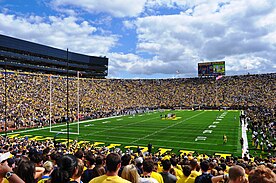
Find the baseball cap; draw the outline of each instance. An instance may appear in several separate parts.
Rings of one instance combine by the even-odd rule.
[[[0,154],[0,162],[2,162],[8,159],[9,157],[10,159],[10,152],[8,152]]]

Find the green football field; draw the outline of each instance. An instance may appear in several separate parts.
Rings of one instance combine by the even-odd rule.
[[[241,129],[239,125],[239,111],[177,111],[160,111],[132,116],[125,116],[85,121],[79,122],[79,134],[73,134],[77,132],[77,123],[71,123],[69,128],[70,132],[70,139],[81,141],[89,141],[96,146],[104,146],[125,148],[128,145],[131,149],[135,150],[137,146],[146,147],[150,142],[153,146],[153,152],[163,150],[162,152],[170,151],[178,154],[184,151],[196,151],[199,153],[205,153],[210,155],[215,153],[230,154],[237,156],[241,156],[241,148],[239,144],[239,140],[241,136]],[[9,136],[14,137],[14,136],[21,137],[28,135],[29,139],[44,140],[48,138],[52,138],[57,135],[56,139],[65,143],[67,138],[66,131],[66,124],[59,124],[51,127],[51,132],[49,127],[29,129],[8,133]],[[170,114],[169,113],[177,114],[175,119],[161,119],[160,115]],[[223,144],[223,137],[224,133],[227,137],[227,143]]]

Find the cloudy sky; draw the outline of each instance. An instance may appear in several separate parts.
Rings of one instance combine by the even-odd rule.
[[[234,75],[250,73],[268,73],[276,71],[276,0],[270,0],[0,0],[0,34],[11,36],[63,49],[69,48],[70,51],[98,56],[107,56],[109,60],[109,78],[161,78],[184,77],[197,77],[197,63],[211,61],[226,60],[226,75]]]

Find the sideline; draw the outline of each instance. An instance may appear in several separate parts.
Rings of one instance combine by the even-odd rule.
[[[248,144],[247,133],[246,133],[248,129],[247,128],[247,124],[245,124],[245,121],[242,121],[242,137],[244,140],[244,144],[242,148],[242,157],[244,157],[245,153],[248,158],[249,158]]]

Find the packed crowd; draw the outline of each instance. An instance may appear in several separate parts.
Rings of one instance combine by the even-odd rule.
[[[171,79],[153,80],[126,80],[116,79],[98,80],[83,78],[70,78],[68,94],[68,110],[67,112],[67,78],[40,74],[27,74],[11,72],[5,76],[2,71],[0,75],[0,106],[0,119],[1,127],[3,131],[6,119],[10,127],[15,128],[49,124],[49,115],[51,110],[51,119],[54,123],[66,120],[68,112],[68,118],[73,121],[79,118],[97,118],[107,116],[142,112],[153,109],[165,107],[170,108],[178,107],[191,109],[198,103],[204,108],[212,108],[225,107],[235,109],[245,109],[244,121],[252,132],[253,145],[257,148],[266,148],[269,152],[276,148],[274,144],[276,138],[275,109],[276,94],[275,89],[276,74],[253,75],[224,77],[216,81],[212,78]],[[149,152],[145,154],[131,150],[100,148],[95,148],[92,143],[81,146],[75,140],[68,148],[63,144],[56,144],[53,140],[40,141],[30,140],[26,138],[12,138],[0,136],[0,183],[37,183],[66,183],[71,182],[96,183],[100,182],[171,183],[234,182],[247,182],[251,183],[276,182],[276,159],[273,153],[263,159],[257,157],[253,159],[232,157],[227,158],[203,155],[187,154],[180,155],[153,153]],[[77,100],[79,96],[79,107]]]
[[[119,149],[95,148],[92,145],[86,144],[82,147],[78,146],[76,140],[68,149],[64,145],[54,146],[54,142],[50,140],[44,141],[36,141],[25,138],[18,138],[0,137],[0,144],[1,150],[0,157],[1,161],[0,166],[0,183],[70,183],[100,183],[104,182],[123,183],[208,183],[224,182],[235,183],[276,183],[276,158],[271,157],[263,159],[257,157],[253,160],[246,157],[240,159],[236,157],[219,157],[203,155],[183,154],[181,155],[152,153],[148,152],[143,153],[139,153],[134,150],[130,151],[124,151]],[[6,153],[10,153],[9,157],[3,158]]]
[[[5,85],[5,76],[4,72],[0,72],[0,107],[0,118],[1,128],[4,127],[5,114],[7,114],[7,120],[10,127],[19,127],[39,125],[44,125],[49,122],[50,116],[52,122],[60,122],[69,119],[71,120],[96,118],[124,114],[128,113],[160,108],[184,108],[192,109],[194,105],[199,105],[203,108],[215,108],[224,107],[234,109],[244,109],[258,107],[262,107],[265,109],[275,109],[276,94],[275,89],[276,77],[276,73],[257,75],[233,76],[226,76],[216,81],[214,78],[190,78],[168,79],[134,80],[114,79],[98,80],[86,78],[69,78],[69,84],[67,92],[67,82],[66,77],[56,76],[52,76],[41,74],[20,73],[11,71],[6,74],[6,88]],[[68,106],[67,103],[67,95],[68,97]],[[69,117],[67,119],[67,111]]]
[[[270,155],[274,155],[274,153],[276,149],[276,128],[275,113],[274,109],[268,109],[261,107],[255,107],[251,109],[246,111],[246,121],[248,124],[248,130],[251,132],[252,136],[251,138],[252,146],[256,149],[263,151],[267,151]]]

